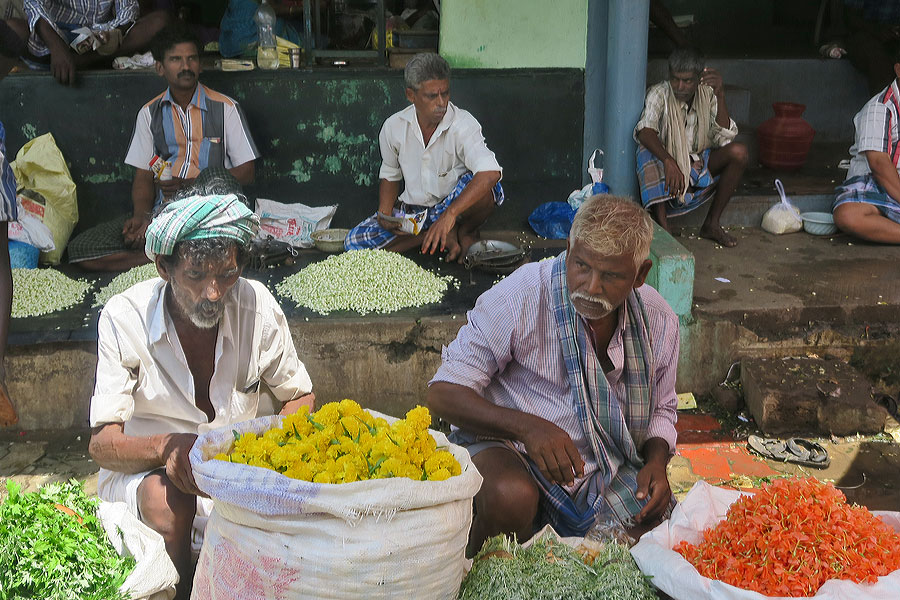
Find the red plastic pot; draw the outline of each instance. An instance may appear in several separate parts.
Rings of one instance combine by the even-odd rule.
[[[761,124],[757,129],[759,163],[773,169],[798,169],[804,165],[815,134],[813,127],[801,117],[806,107],[802,104],[786,102],[777,102],[772,105],[776,116]]]

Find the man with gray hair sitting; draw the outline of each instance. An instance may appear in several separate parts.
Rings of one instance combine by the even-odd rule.
[[[736,189],[748,161],[747,149],[743,144],[733,141],[738,132],[735,122],[729,117],[722,78],[713,68],[705,68],[703,58],[694,50],[680,47],[669,56],[669,79],[648,88],[643,113],[634,130],[634,137],[637,142],[637,171],[641,187],[641,201],[661,227],[668,230],[668,217],[676,217],[688,213],[713,198],[712,204],[700,231],[701,237],[709,238],[725,247],[734,247],[738,242],[720,225],[720,217]]]
[[[378,211],[351,230],[344,242],[347,250],[374,248],[403,252],[420,246],[423,253],[446,252],[446,259],[462,261],[469,247],[478,239],[480,227],[505,197],[500,182],[502,171],[494,154],[486,146],[480,124],[470,113],[450,103],[450,67],[443,58],[434,53],[419,53],[410,60],[404,71],[407,99],[412,105],[388,118],[383,125],[379,137],[381,156]],[[404,228],[400,224],[407,215],[419,215],[420,226]],[[400,193],[400,181],[404,182],[404,191]]]
[[[676,395],[675,384],[679,338],[679,320],[660,294],[643,283],[652,264],[648,257],[654,227],[646,211],[628,198],[598,195],[584,203],[575,216],[565,252],[554,259],[525,265],[480,296],[455,340],[442,351],[442,365],[429,384],[427,402],[432,411],[455,426],[450,439],[467,447],[485,481],[475,498],[475,514],[466,554],[474,555],[488,538],[502,532],[526,540],[548,521],[562,536],[583,536],[598,520],[615,519],[636,537],[661,521],[674,505],[665,468],[675,448]]]

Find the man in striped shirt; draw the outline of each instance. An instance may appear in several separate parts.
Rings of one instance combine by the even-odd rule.
[[[467,553],[473,556],[487,538],[503,532],[525,540],[548,521],[562,535],[584,535],[597,520],[616,519],[636,536],[662,520],[674,504],[665,469],[675,447],[676,396],[675,379],[678,356],[678,318],[657,292],[643,283],[652,264],[648,257],[653,228],[648,213],[630,199],[599,195],[589,199],[575,216],[566,251],[555,259],[525,265],[482,295],[455,340],[442,350],[442,365],[429,383],[427,402],[434,413],[455,425],[451,440],[466,445],[485,481],[475,498],[475,514]]]
[[[91,228],[69,242],[69,261],[90,270],[125,270],[148,261],[143,252],[144,234],[154,211],[173,198],[178,191],[190,185],[203,173],[217,172],[217,177],[231,180],[233,189],[216,191],[220,193],[238,193],[241,186],[252,182],[255,176],[254,160],[259,156],[240,107],[236,101],[199,83],[199,43],[191,32],[181,27],[175,26],[163,30],[153,44],[157,73],[167,81],[168,89],[142,107],[138,114],[134,131],[125,162],[135,168],[132,192],[133,214]],[[167,160],[171,174],[151,170],[152,165]]]
[[[850,150],[852,156],[847,178],[837,189],[833,210],[835,224],[842,230],[868,241],[891,244],[900,244],[900,159],[900,89],[900,52],[894,58],[893,70],[896,77],[887,87],[867,102],[854,118],[855,132],[855,141]]]

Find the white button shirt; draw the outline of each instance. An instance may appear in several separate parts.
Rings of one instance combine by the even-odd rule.
[[[241,278],[229,292],[224,314],[219,324],[209,396],[216,415],[212,422],[195,403],[194,381],[173,323],[164,303],[166,284],[162,279],[157,278],[138,284],[109,300],[99,319],[98,361],[95,389],[91,400],[90,421],[92,427],[112,422],[123,422],[126,435],[141,436],[168,433],[203,433],[212,429],[255,418],[259,402],[261,381],[281,403],[311,392],[312,385],[304,365],[297,357],[285,316],[272,295],[261,283]]]
[[[480,124],[470,113],[449,103],[446,113],[426,146],[413,104],[389,117],[384,123],[379,136],[382,163],[378,178],[390,181],[404,181],[405,188],[398,200],[410,205],[430,207],[440,203],[455,187],[459,178],[466,172],[502,171],[493,152],[487,148]]]

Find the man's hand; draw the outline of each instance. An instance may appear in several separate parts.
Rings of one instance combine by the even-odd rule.
[[[401,224],[384,219],[381,212],[379,212],[376,217],[379,224],[382,228],[390,232],[395,235],[400,236],[406,236],[411,235],[410,233],[402,230]]]
[[[435,251],[445,252],[452,244],[448,244],[448,239],[456,224],[456,219],[454,215],[450,213],[449,207],[426,232],[423,241],[421,251],[425,254],[434,254]]]
[[[165,472],[169,479],[183,492],[194,495],[208,497],[205,493],[197,488],[193,475],[189,458],[189,454],[198,436],[194,434],[171,434],[163,436],[158,452],[165,465]]]
[[[315,394],[311,392],[293,400],[291,400],[283,404],[282,409],[279,414],[284,416],[293,414],[300,410],[303,405],[308,406],[310,413],[313,412],[315,403]]]
[[[637,474],[637,499],[642,500],[648,497],[651,498],[635,518],[636,523],[652,522],[660,517],[666,509],[671,498],[671,492],[667,476],[665,464],[656,461],[648,462]]]
[[[126,248],[134,249],[143,247],[145,243],[145,234],[150,222],[149,216],[144,215],[136,215],[126,220],[122,232]]]
[[[684,175],[678,165],[674,158],[669,158],[664,161],[665,191],[673,197],[678,197],[685,189],[685,180]]]
[[[74,55],[68,46],[60,45],[59,47],[51,50],[51,58],[50,67],[53,77],[60,83],[66,85],[70,85],[75,83],[75,77],[76,69]]]
[[[554,483],[565,485],[573,483],[576,477],[584,476],[584,462],[569,435],[559,427],[548,421],[538,418],[529,428],[528,432],[520,441],[524,444],[527,455],[533,460],[545,478]]]
[[[712,88],[716,96],[718,97],[724,94],[724,84],[721,75],[714,69],[707,67],[701,72],[700,83],[707,85]]]

